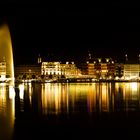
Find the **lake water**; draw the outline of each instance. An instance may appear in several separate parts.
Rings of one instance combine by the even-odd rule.
[[[105,83],[43,83],[45,84],[34,83],[20,84],[15,86],[15,88],[12,87],[3,83],[0,83],[0,140],[4,140],[7,139],[11,140],[16,139],[18,140],[23,139],[33,139],[37,137],[41,139],[51,137],[51,139],[56,138],[66,139],[69,138],[74,139],[86,137],[87,138],[91,137],[95,138],[99,138],[103,136],[105,138],[123,138],[139,136],[140,124],[140,83],[133,82],[131,83],[109,83],[103,82]]]

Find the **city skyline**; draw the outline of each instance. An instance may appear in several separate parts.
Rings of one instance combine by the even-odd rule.
[[[139,38],[140,38],[139,32],[132,28],[135,27],[140,23],[137,21],[138,17],[137,9],[129,8],[124,8],[120,6],[115,6],[113,5],[109,8],[89,8],[73,9],[57,8],[49,9],[42,5],[26,5],[14,6],[7,5],[9,9],[6,13],[1,10],[0,18],[1,16],[1,22],[6,22],[9,26],[12,40],[13,50],[14,57],[15,63],[32,63],[37,61],[38,53],[47,60],[51,58],[48,57],[53,57],[53,59],[68,60],[80,60],[87,57],[89,50],[93,57],[111,57],[115,59],[123,59],[126,53],[130,59],[136,60],[140,52],[139,46],[140,46]]]
[[[93,8],[85,8],[78,6],[81,8],[49,8],[45,3],[37,2],[18,2],[0,3],[0,140],[28,140],[37,138],[42,139],[76,139],[80,139],[84,138],[89,139],[99,139],[102,137],[105,139],[137,138],[139,136],[140,124],[140,34],[138,28],[139,24],[140,12],[138,8],[139,4],[133,5],[133,1],[125,3],[120,1],[109,3],[106,1],[103,3],[99,0],[99,7],[92,3]]]

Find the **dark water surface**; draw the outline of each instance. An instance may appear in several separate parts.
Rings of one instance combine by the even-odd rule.
[[[140,83],[131,83],[66,83],[51,83],[39,84],[35,83],[19,84],[14,88],[8,85],[0,83],[0,140],[10,139],[8,140],[33,139],[37,138],[40,139],[69,139],[67,138],[76,139],[86,138],[98,139],[103,137],[105,139],[119,139],[134,138],[139,136],[140,130]]]

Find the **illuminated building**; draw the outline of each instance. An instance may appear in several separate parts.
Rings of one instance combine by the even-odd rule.
[[[96,73],[95,69],[95,65],[96,61],[94,57],[93,59],[91,56],[91,53],[89,53],[87,59],[85,60],[87,61],[79,64],[78,65],[79,69],[81,70],[81,74],[84,75],[89,75],[91,77],[95,77],[95,73]]]
[[[6,76],[6,63],[4,58],[2,62],[0,62],[0,81],[3,80],[5,80]]]
[[[138,60],[133,62],[132,60],[128,60],[128,57],[126,53],[125,58],[126,56],[125,60],[124,69],[124,73],[123,78],[126,80],[139,80],[140,74],[140,60],[139,62],[140,58],[140,54],[138,57],[139,59]]]
[[[95,75],[95,72],[94,63],[88,63],[88,75]]]
[[[42,62],[41,69],[41,75],[61,75],[62,73],[60,65],[60,62]]]
[[[95,62],[94,60],[94,68],[93,66],[94,70],[93,72],[95,76],[93,76],[97,78],[95,79],[100,79],[98,78],[103,79],[109,79],[107,78],[112,79],[114,78],[115,69],[115,65],[114,62],[111,58],[107,58],[103,59],[99,58],[98,59],[97,58]]]
[[[88,75],[88,64],[84,62],[83,62],[79,64],[78,65],[79,70],[80,69],[82,75]]]
[[[116,80],[118,78],[122,78],[122,77],[124,74],[124,64],[122,63],[116,63],[115,66],[115,74]]]
[[[136,80],[137,79],[138,80],[140,76],[140,64],[124,64],[124,78],[125,80],[129,80],[133,79],[131,80],[135,79]]]
[[[107,77],[110,79],[114,79],[115,77],[115,63],[111,58],[108,62],[107,67],[108,65],[108,72]]]
[[[66,76],[65,77],[69,78],[67,77],[73,77],[77,76],[81,74],[81,72],[76,66],[74,63],[75,62],[68,63],[70,62],[66,62],[66,64],[61,64],[62,69],[62,73]]]
[[[41,75],[41,69],[40,65],[18,65],[20,66],[16,66],[15,69],[15,77],[17,80],[24,79],[38,79]]]
[[[101,63],[101,78],[105,79],[107,76],[108,70],[107,63]]]
[[[87,74],[94,77],[95,73],[95,68],[94,63],[95,65],[94,61],[95,62],[93,58],[91,57],[91,53],[89,51],[88,57],[89,57],[87,61]]]
[[[59,62],[42,62],[41,69],[41,75],[45,75],[47,76],[51,75],[55,77],[55,76],[58,77],[64,75],[62,76],[68,77],[75,76],[81,74],[80,70],[78,69],[77,68],[75,64],[73,63],[75,62],[68,63],[70,62],[66,62],[66,64],[62,64]]]
[[[89,60],[85,62],[87,63],[83,63],[79,68],[81,69],[83,75],[86,75],[93,78],[98,79],[113,79],[115,76],[115,65],[114,61],[110,58],[104,58],[106,59],[99,58],[96,58],[92,59],[87,59]]]

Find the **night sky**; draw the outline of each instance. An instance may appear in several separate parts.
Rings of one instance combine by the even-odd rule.
[[[130,7],[112,3],[111,6],[107,7],[106,6],[99,8],[52,8],[50,9],[46,6],[42,4],[28,4],[12,5],[8,4],[8,5],[4,4],[0,10],[0,22],[7,22],[9,26],[11,34],[14,56],[14,60],[16,64],[32,63],[37,62],[37,59],[39,52],[45,61],[50,60],[76,60],[81,61],[88,56],[88,51],[90,51],[93,57],[112,57],[115,59],[122,59],[127,52],[129,59],[137,59],[137,57],[140,52],[140,33],[138,29],[140,22],[140,9],[134,6]]]

